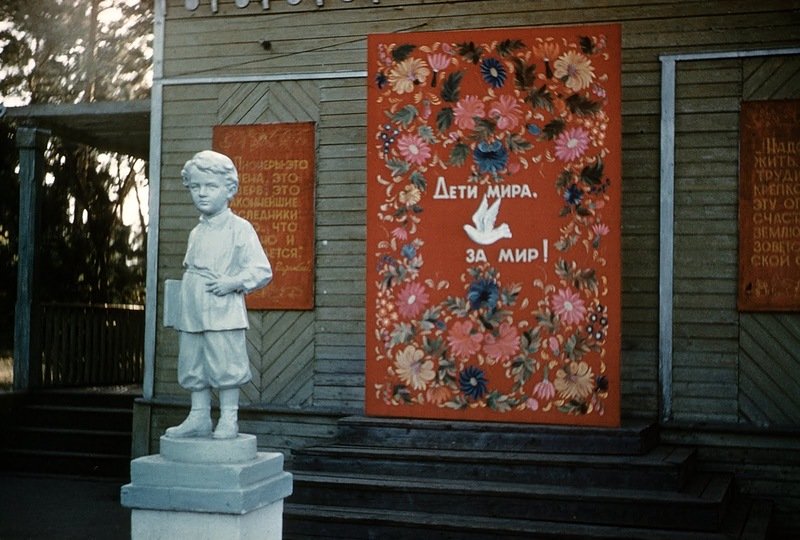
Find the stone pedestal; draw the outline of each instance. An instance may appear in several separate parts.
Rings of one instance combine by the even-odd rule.
[[[131,462],[131,483],[121,487],[121,499],[123,506],[131,508],[131,540],[190,538],[194,540],[239,539],[280,540],[282,536],[283,499],[292,493],[292,474],[283,471],[283,454],[258,452],[254,435],[240,434],[236,439],[216,440],[209,438],[176,439],[161,436],[161,453],[136,459]]]

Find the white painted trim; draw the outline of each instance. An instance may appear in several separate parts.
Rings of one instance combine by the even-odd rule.
[[[163,97],[163,90],[160,84],[155,81],[151,90],[150,152],[149,177],[149,222],[148,227],[145,316],[144,370],[143,383],[143,396],[147,399],[152,399],[154,394],[155,362],[155,350],[157,323],[158,258],[158,251],[160,216],[160,190],[161,144]]]
[[[786,48],[786,49],[692,53],[669,55],[661,55],[661,76],[660,197],[659,314],[659,417],[664,422],[672,419],[673,318],[674,256],[674,192],[675,180],[674,176],[675,154],[675,88],[677,62],[686,61],[718,60],[770,56],[800,55],[800,48]]]
[[[670,55],[662,55],[659,57],[662,62],[667,61],[677,62],[680,61],[691,61],[714,60],[743,58],[769,56],[778,56],[800,54],[800,48],[787,48],[785,49],[738,51],[713,52],[705,53],[689,53]]]
[[[161,83],[166,86],[209,84],[243,83],[252,82],[273,82],[288,81],[311,80],[330,80],[348,78],[366,78],[368,72],[364,71],[336,71],[334,72],[311,72],[244,75],[198,77],[175,77],[162,79]]]
[[[144,399],[152,399],[154,394],[157,316],[158,264],[158,244],[159,240],[161,145],[163,100],[163,87],[161,81],[163,70],[164,26],[166,8],[164,0],[157,0],[154,4],[154,41],[153,52],[154,80],[151,92],[150,136],[149,191],[149,216],[147,250],[144,355],[143,393]]]
[[[675,126],[674,122],[675,94],[675,77],[676,61],[662,58],[661,81],[661,119],[660,208],[659,294],[659,412],[661,420],[665,422],[672,418],[672,326],[674,263],[674,144]]]
[[[201,0],[185,0],[184,6],[187,11],[196,11],[201,4]],[[250,0],[236,0],[234,3],[237,8],[242,9],[246,8],[250,5]],[[211,0],[210,10],[215,14],[218,12],[218,0]],[[261,0],[261,4],[262,10],[270,10],[270,0]],[[303,0],[286,0],[287,4],[293,7],[299,5]],[[325,3],[324,0],[315,0],[316,7],[324,7]],[[380,0],[371,0],[372,4],[376,5],[380,3]],[[345,3],[349,3],[354,0],[340,0]]]

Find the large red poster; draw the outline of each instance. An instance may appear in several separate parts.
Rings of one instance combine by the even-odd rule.
[[[368,170],[366,411],[370,415],[616,426],[620,421],[620,207],[621,203],[620,32],[618,25],[371,35],[368,41]]]

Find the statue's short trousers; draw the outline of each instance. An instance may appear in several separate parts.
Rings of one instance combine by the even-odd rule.
[[[252,378],[246,347],[245,329],[232,330],[195,332],[180,332],[178,367],[178,382],[184,388],[191,391],[200,390],[210,387],[217,388],[239,387]]]

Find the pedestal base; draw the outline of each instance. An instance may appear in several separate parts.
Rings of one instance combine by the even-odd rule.
[[[177,539],[208,540],[216,539],[235,540],[280,540],[282,536],[282,520],[283,502],[282,500],[243,515],[232,515],[212,513],[147,510],[134,509],[131,513],[131,540],[173,540]]]
[[[243,434],[234,439],[217,441],[210,438],[177,439],[161,437],[161,454],[139,458],[131,461],[131,483],[122,487],[121,494],[122,505],[132,509],[131,519],[132,540],[188,538],[193,540],[240,539],[257,539],[280,540],[282,536],[282,519],[283,499],[292,493],[292,475],[283,471],[283,455],[279,453],[265,453],[257,451],[255,436]]]

